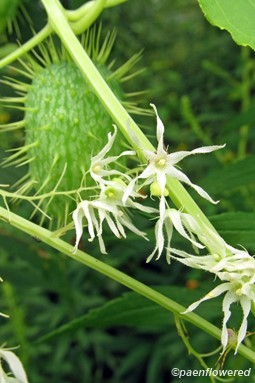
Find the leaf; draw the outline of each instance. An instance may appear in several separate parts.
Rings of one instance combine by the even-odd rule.
[[[114,299],[100,307],[92,310],[87,314],[73,320],[40,338],[36,343],[44,342],[67,333],[72,333],[80,328],[109,328],[117,326],[127,326],[140,329],[145,329],[162,330],[162,328],[169,328],[170,324],[174,323],[172,314],[167,310],[153,302],[135,293],[126,293],[120,298]],[[178,302],[186,307],[194,301],[202,297],[204,293],[208,291],[208,284],[206,289],[192,290],[192,294],[187,294],[187,288],[183,288],[171,286],[157,288],[156,290],[169,297],[175,298],[178,297]],[[201,315],[206,319],[210,320],[221,314],[221,310],[216,301],[210,303],[210,309],[208,306]]]
[[[221,29],[225,29],[229,32],[236,43],[240,45],[249,46],[255,49],[255,0],[198,0],[200,6],[205,16],[211,24],[215,25]]]
[[[210,195],[210,193],[214,195],[221,194],[222,192],[234,190],[244,186],[249,185],[255,182],[254,176],[255,172],[255,156],[249,156],[242,160],[238,161],[227,166],[223,168],[213,171],[207,176],[200,180],[199,185],[202,186]]]
[[[214,226],[227,242],[236,247],[239,245],[241,245],[248,249],[255,251],[255,234],[254,236],[255,228],[255,213],[239,212],[233,213],[225,213],[210,217],[210,220]]]

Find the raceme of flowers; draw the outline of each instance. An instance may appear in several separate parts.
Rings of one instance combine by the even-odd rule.
[[[211,291],[203,298],[189,306],[185,313],[191,312],[202,302],[224,294],[223,303],[222,345],[224,351],[228,344],[229,338],[227,324],[231,314],[230,307],[232,303],[239,302],[243,313],[243,319],[237,334],[236,351],[245,337],[247,329],[247,319],[252,307],[255,303],[255,259],[245,250],[241,250],[231,247],[216,233],[198,221],[198,218],[169,206],[167,199],[169,192],[167,188],[167,175],[195,189],[199,195],[212,203],[217,203],[200,186],[193,184],[190,180],[176,165],[183,159],[194,154],[206,154],[222,148],[226,145],[201,147],[190,151],[180,151],[169,154],[164,145],[164,126],[157,112],[155,105],[151,104],[156,116],[157,125],[156,130],[158,144],[155,152],[141,148],[147,163],[138,167],[133,171],[128,170],[124,172],[118,169],[118,161],[120,157],[137,155],[134,151],[128,150],[123,152],[118,156],[111,156],[109,153],[114,143],[117,133],[117,129],[114,125],[114,133],[108,133],[108,141],[104,148],[95,156],[91,158],[90,175],[95,180],[97,197],[81,201],[73,213],[73,217],[76,233],[76,242],[73,252],[77,251],[79,243],[83,233],[83,224],[87,225],[89,236],[89,241],[93,241],[97,236],[101,253],[107,253],[103,237],[103,227],[105,222],[113,234],[118,238],[126,238],[126,228],[141,237],[147,240],[146,233],[139,230],[132,221],[132,212],[137,211],[146,214],[150,218],[156,218],[155,229],[155,247],[147,259],[147,263],[154,257],[158,260],[166,247],[166,257],[168,264],[173,258],[188,266],[213,273],[222,283]],[[171,239],[174,230],[191,243],[196,254],[191,254],[171,247]],[[141,191],[145,186],[150,186],[150,195],[155,203],[155,197],[158,202],[156,207],[146,206],[147,197]],[[199,250],[206,247],[209,251],[208,255],[199,256]]]
[[[176,249],[171,249],[171,257],[190,267],[203,270],[212,273],[223,282],[208,293],[202,298],[189,306],[185,313],[191,312],[195,309],[204,301],[209,300],[225,293],[222,306],[224,316],[223,320],[221,342],[223,346],[223,352],[228,344],[229,337],[228,332],[227,323],[231,315],[230,307],[232,303],[239,302],[243,313],[243,318],[237,336],[236,348],[235,352],[237,352],[239,346],[246,336],[247,328],[247,319],[250,312],[255,303],[255,259],[244,249],[237,249],[229,245],[225,242],[215,233],[208,231],[207,234],[212,236],[218,246],[218,250],[214,253],[202,256],[189,254],[183,251]]]
[[[89,241],[93,241],[97,236],[99,242],[100,252],[106,253],[103,237],[103,224],[106,223],[114,235],[118,238],[126,238],[125,228],[146,239],[146,234],[138,229],[131,220],[130,212],[137,210],[158,219],[155,226],[156,245],[153,251],[149,256],[147,261],[150,261],[156,253],[159,260],[165,246],[165,237],[164,232],[166,232],[166,245],[169,250],[173,227],[185,238],[198,248],[204,247],[195,238],[198,226],[194,218],[188,214],[169,207],[166,198],[168,194],[167,187],[167,176],[174,178],[192,187],[204,198],[211,202],[216,203],[201,187],[192,183],[187,176],[175,167],[181,160],[190,155],[209,153],[225,146],[209,146],[195,149],[191,151],[181,151],[168,154],[163,144],[164,126],[158,115],[156,107],[152,104],[151,105],[155,112],[157,120],[157,136],[158,144],[156,152],[143,149],[143,154],[148,163],[138,168],[133,178],[130,171],[124,172],[116,169],[120,157],[137,155],[134,151],[128,150],[117,156],[109,155],[117,134],[117,129],[114,125],[114,133],[108,133],[108,141],[104,147],[96,156],[92,157],[89,173],[98,187],[93,194],[97,193],[97,198],[81,201],[73,213],[73,217],[76,233],[76,240],[74,251],[77,250],[83,231],[83,220],[88,225]],[[159,203],[157,207],[150,207],[145,204],[146,198],[141,193],[141,188],[150,185],[150,193],[152,197],[159,197]],[[167,260],[171,260],[167,249]],[[142,200],[141,204],[136,200]]]

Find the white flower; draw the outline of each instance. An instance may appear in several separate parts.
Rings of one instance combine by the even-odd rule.
[[[98,154],[91,158],[91,164],[89,172],[91,176],[96,182],[100,184],[101,183],[106,184],[109,182],[103,177],[118,176],[116,175],[126,177],[130,182],[131,178],[125,174],[115,169],[108,169],[108,165],[116,161],[123,156],[128,156],[135,155],[135,151],[123,151],[120,155],[116,156],[110,156],[105,159],[106,154],[110,151],[114,143],[116,137],[117,131],[117,127],[113,124],[114,130],[114,134],[108,133],[108,142],[104,147]]]
[[[225,249],[219,254],[211,254],[204,256],[191,255],[180,250],[172,249],[172,253],[180,257],[170,256],[174,258],[188,266],[204,270],[215,274],[218,278],[224,282],[215,288],[198,301],[190,305],[184,313],[190,312],[197,308],[200,303],[226,293],[224,298],[222,307],[224,314],[222,329],[222,335],[221,340],[224,352],[228,344],[228,334],[227,323],[231,315],[230,307],[232,303],[239,302],[241,306],[243,314],[243,318],[238,333],[235,354],[246,335],[247,327],[247,319],[251,309],[251,306],[255,304],[255,259],[245,250],[236,249],[225,243]]]
[[[73,218],[76,231],[76,241],[74,251],[76,251],[83,232],[83,217],[87,219],[88,230],[90,237],[89,241],[93,241],[96,235],[98,237],[100,249],[102,253],[106,254],[105,246],[102,235],[103,231],[103,224],[105,220],[113,234],[118,238],[126,237],[124,226],[136,234],[146,239],[146,234],[135,227],[126,211],[128,207],[137,209],[146,213],[158,212],[157,210],[149,207],[144,206],[132,200],[131,197],[135,197],[139,195],[134,192],[132,194],[128,199],[124,208],[122,200],[126,185],[121,179],[113,179],[115,180],[109,181],[107,185],[101,184],[101,192],[99,198],[92,201],[82,201],[73,213]]]
[[[223,321],[222,326],[222,331],[221,342],[223,346],[223,351],[225,350],[228,344],[228,334],[227,323],[231,315],[230,307],[232,303],[239,302],[241,306],[243,313],[243,319],[239,328],[237,338],[237,342],[235,352],[236,353],[241,343],[246,336],[247,328],[247,319],[251,309],[251,304],[255,304],[255,288],[254,284],[253,284],[234,281],[230,282],[223,283],[215,288],[198,301],[189,306],[187,310],[183,314],[193,311],[198,305],[204,301],[214,298],[224,293],[226,293],[223,299],[222,309],[224,313]]]
[[[157,120],[157,133],[156,133],[158,142],[157,151],[155,152],[143,149],[144,155],[148,162],[148,164],[141,174],[131,181],[123,197],[124,204],[130,193],[133,189],[137,180],[144,179],[144,185],[149,185],[156,181],[157,182],[161,192],[161,200],[162,201],[165,194],[167,176],[174,178],[192,187],[204,198],[213,203],[218,203],[209,196],[207,192],[197,185],[193,184],[185,174],[175,167],[185,157],[195,154],[200,154],[209,153],[224,147],[226,145],[218,146],[210,146],[198,148],[191,151],[181,151],[168,154],[163,142],[164,132],[164,126],[158,115],[155,105],[150,104],[155,112]],[[161,202],[160,211],[160,217],[163,218],[165,211],[165,205]]]
[[[3,370],[1,360],[0,363],[0,382],[3,383],[28,383],[27,377],[24,369],[19,359],[13,352],[6,349],[0,348],[0,360],[3,359],[8,365],[14,377],[12,377]]]
[[[167,239],[166,244],[167,250],[166,254],[167,262],[170,263],[171,256],[170,255],[171,250],[170,245],[174,227],[178,232],[178,233],[186,239],[190,241],[196,248],[205,248],[195,238],[194,233],[197,233],[201,230],[197,222],[190,214],[184,213],[175,209],[169,208],[165,212],[163,219],[159,218],[155,226],[155,231],[156,245],[153,251],[147,259],[147,262],[149,262],[157,252],[158,254],[156,259],[158,260],[162,253],[165,246],[165,242],[164,231],[165,229]]]

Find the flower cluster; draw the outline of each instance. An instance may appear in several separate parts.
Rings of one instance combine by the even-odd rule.
[[[223,351],[227,347],[229,338],[228,333],[227,323],[231,315],[230,307],[232,303],[239,302],[243,312],[243,318],[237,335],[236,352],[246,335],[247,327],[247,319],[252,307],[255,303],[255,259],[245,250],[237,249],[229,245],[220,237],[215,233],[207,229],[207,234],[213,238],[215,242],[215,252],[204,256],[192,255],[180,250],[172,249],[171,257],[190,267],[210,272],[220,279],[223,283],[219,285],[199,300],[189,306],[185,313],[191,312],[198,307],[198,305],[204,301],[209,300],[225,293],[222,306],[224,314],[222,329],[222,335],[221,340],[223,347]]]
[[[223,351],[227,347],[229,339],[227,325],[229,319],[231,315],[230,307],[232,303],[239,302],[243,312],[243,318],[236,339],[236,351],[246,335],[248,314],[255,303],[255,259],[245,250],[239,250],[230,246],[212,229],[204,225],[198,218],[186,213],[183,209],[177,210],[169,206],[167,199],[170,191],[168,184],[168,177],[175,179],[195,189],[199,195],[212,203],[217,203],[200,186],[193,184],[190,180],[176,165],[185,157],[195,154],[207,154],[225,146],[210,146],[198,148],[191,151],[182,151],[169,153],[164,145],[164,126],[158,114],[155,106],[151,104],[156,115],[157,125],[156,133],[158,143],[156,152],[142,148],[142,144],[138,143],[140,157],[142,154],[147,163],[132,171],[125,172],[118,170],[117,164],[120,157],[137,155],[133,150],[127,150],[116,156],[109,155],[117,133],[117,129],[114,125],[114,134],[108,133],[108,143],[96,156],[92,157],[89,173],[97,185],[98,197],[93,199],[81,201],[73,213],[73,218],[76,231],[76,240],[74,251],[76,251],[83,232],[83,223],[87,224],[90,242],[97,236],[101,252],[106,253],[103,237],[103,225],[106,223],[114,235],[118,238],[126,238],[126,229],[146,239],[146,233],[139,230],[131,220],[130,209],[142,212],[156,218],[155,229],[155,247],[147,259],[148,263],[156,254],[156,260],[160,257],[165,248],[167,261],[174,259],[188,266],[206,271],[214,275],[223,282],[201,299],[189,306],[185,313],[191,312],[201,303],[225,293],[223,301],[223,309],[224,315],[222,329],[222,339]],[[191,243],[196,255],[170,247],[172,235],[174,230]],[[146,197],[139,191],[149,185],[151,197],[159,197],[156,207],[146,206]],[[199,249],[207,247],[209,254],[203,256],[199,255]],[[137,199],[142,199],[142,203],[137,202]]]
[[[127,150],[116,156],[109,155],[117,134],[117,129],[114,125],[114,134],[109,133],[106,145],[98,154],[91,158],[89,173],[95,182],[99,191],[97,199],[81,201],[73,213],[73,218],[76,231],[76,243],[74,249],[76,251],[83,232],[83,217],[86,221],[91,242],[97,236],[101,252],[107,253],[103,239],[103,223],[106,222],[114,235],[118,238],[126,237],[125,228],[146,239],[146,234],[138,229],[132,222],[128,210],[133,209],[159,217],[155,226],[156,247],[146,261],[151,260],[157,252],[157,260],[164,250],[165,244],[164,230],[166,232],[167,244],[169,250],[173,227],[185,238],[198,248],[204,247],[197,242],[193,234],[196,230],[197,223],[192,216],[169,207],[166,198],[168,194],[167,185],[167,175],[193,187],[203,198],[215,203],[207,193],[200,187],[192,183],[187,176],[176,167],[178,162],[190,155],[208,153],[222,148],[222,146],[211,146],[195,149],[191,151],[182,151],[168,154],[163,144],[164,132],[164,126],[158,115],[156,107],[152,104],[151,105],[155,112],[157,121],[157,136],[158,144],[156,152],[141,149],[143,155],[147,162],[142,171],[132,178],[129,173],[125,173],[117,169],[116,164],[120,157],[137,155],[133,150]],[[139,191],[146,185],[150,186],[150,195],[159,197],[159,206],[155,208],[136,202],[137,197],[144,198]],[[167,259],[170,260],[170,253],[167,249]],[[116,167],[111,167],[112,163]]]

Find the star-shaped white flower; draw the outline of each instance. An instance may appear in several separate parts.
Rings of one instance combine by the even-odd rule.
[[[203,302],[219,296],[224,293],[222,308],[224,314],[222,328],[221,342],[223,346],[223,352],[228,344],[228,334],[227,323],[231,315],[230,307],[234,302],[239,302],[241,306],[243,314],[243,318],[237,336],[237,340],[235,352],[237,352],[238,348],[246,335],[247,327],[247,319],[251,310],[251,306],[255,304],[255,259],[245,250],[239,250],[225,243],[225,249],[219,254],[210,254],[203,256],[192,255],[177,249],[172,249],[171,257],[176,259],[187,266],[207,271],[216,275],[220,280],[224,282],[215,288],[198,301],[190,305],[184,313],[190,312],[194,310]]]
[[[167,180],[167,176],[169,176],[180,181],[190,186],[196,190],[199,195],[213,203],[217,203],[208,194],[208,193],[199,186],[192,183],[188,177],[181,171],[176,166],[181,160],[188,156],[195,154],[202,154],[209,153],[224,147],[226,145],[216,146],[210,146],[198,148],[191,151],[181,151],[168,154],[167,150],[165,149],[163,141],[164,137],[164,126],[157,112],[156,106],[154,104],[150,104],[155,112],[157,120],[157,132],[156,132],[158,144],[156,152],[143,149],[143,153],[148,163],[147,167],[143,171],[143,172],[130,182],[128,187],[123,197],[124,204],[130,193],[134,188],[136,182],[140,179],[145,180],[143,185],[150,185],[156,181],[161,192],[161,198],[160,215],[162,220],[165,212],[165,206],[162,201],[165,194]]]

